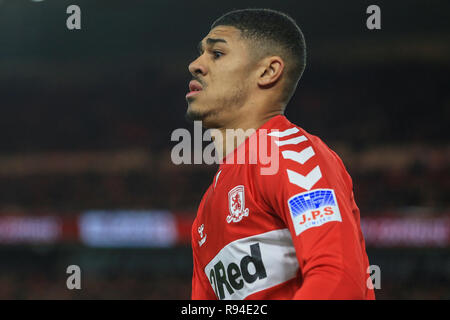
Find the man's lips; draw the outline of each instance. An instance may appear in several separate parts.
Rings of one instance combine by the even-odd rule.
[[[203,88],[201,84],[196,80],[191,80],[189,84],[189,90],[191,91],[186,94],[186,98],[197,94],[201,91],[203,90]]]
[[[193,80],[189,82],[189,87],[190,91],[201,91],[203,88],[199,81],[195,80]]]
[[[186,95],[186,98],[196,95],[200,93],[200,91],[190,91],[192,92],[188,92]]]

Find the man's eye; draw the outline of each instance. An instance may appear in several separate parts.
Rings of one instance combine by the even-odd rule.
[[[216,59],[220,58],[223,54],[222,52],[218,51],[213,51],[213,55],[214,59]]]

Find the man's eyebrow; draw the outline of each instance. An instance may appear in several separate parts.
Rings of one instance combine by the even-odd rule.
[[[223,43],[227,44],[227,41],[225,39],[219,38],[207,38],[206,41],[207,45],[211,45],[210,46],[216,43]],[[204,50],[203,47],[202,41],[200,41],[198,45],[198,52],[202,54]]]

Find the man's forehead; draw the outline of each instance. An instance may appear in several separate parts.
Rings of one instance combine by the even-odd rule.
[[[230,26],[218,26],[214,28],[210,30],[210,31],[202,41],[203,42],[207,40],[205,39],[212,38],[220,38],[226,40],[227,42],[239,39],[240,35],[240,30],[234,27]]]

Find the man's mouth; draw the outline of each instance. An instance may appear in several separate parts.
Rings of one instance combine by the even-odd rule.
[[[189,89],[190,91],[186,94],[186,98],[193,96],[199,93],[203,90],[203,88],[201,84],[196,80],[191,80],[189,84]]]

